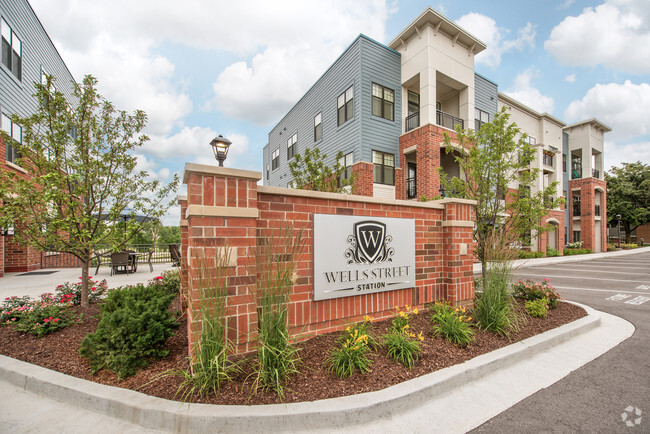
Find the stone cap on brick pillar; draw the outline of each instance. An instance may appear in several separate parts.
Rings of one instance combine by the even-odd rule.
[[[208,216],[258,218],[257,202],[257,182],[262,179],[262,174],[258,172],[227,168],[215,166],[190,163],[185,163],[183,182],[188,185],[187,202],[187,208],[181,218],[188,219],[192,216]]]

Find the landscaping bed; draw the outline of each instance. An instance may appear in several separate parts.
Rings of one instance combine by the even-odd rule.
[[[386,352],[381,349],[369,355],[371,361],[370,372],[363,374],[357,372],[347,379],[340,379],[326,369],[326,360],[341,334],[335,333],[315,337],[299,344],[302,361],[299,367],[301,373],[290,378],[286,385],[284,402],[312,401],[379,390],[470,359],[573,321],[587,315],[583,308],[567,303],[560,303],[558,308],[549,310],[547,318],[534,318],[526,315],[523,300],[516,300],[516,308],[524,319],[517,333],[512,333],[509,338],[475,328],[476,334],[471,344],[465,348],[460,348],[441,337],[434,337],[428,312],[422,310],[411,318],[411,330],[416,333],[423,332],[422,351],[413,368],[409,369],[386,356]],[[170,307],[178,318],[179,326],[174,336],[168,338],[165,345],[170,351],[167,356],[138,371],[136,375],[119,380],[115,374],[104,369],[92,376],[88,360],[79,354],[80,344],[87,334],[95,331],[99,322],[100,303],[94,303],[84,309],[78,306],[73,307],[76,314],[82,314],[79,322],[41,337],[21,333],[11,327],[0,327],[0,354],[90,381],[134,390],[150,395],[173,400],[182,380],[177,376],[159,376],[169,369],[188,369],[186,319],[180,316],[180,303],[177,296]],[[218,397],[211,394],[202,398],[195,396],[192,402],[228,405],[239,404],[247,405],[281,403],[276,393],[256,391],[252,389],[253,367],[245,364],[242,372],[232,382],[222,383]],[[391,319],[373,323],[373,334],[378,337],[387,333]]]

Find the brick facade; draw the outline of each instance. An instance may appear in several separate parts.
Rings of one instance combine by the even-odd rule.
[[[183,292],[192,304],[198,301],[199,268],[206,263],[213,264],[217,249],[227,245],[234,256],[229,270],[227,310],[231,336],[236,342],[236,352],[243,353],[253,351],[258,321],[257,308],[253,293],[256,277],[252,270],[258,243],[274,235],[274,230],[288,220],[297,229],[304,229],[305,243],[303,254],[297,264],[297,278],[290,301],[289,324],[293,335],[310,336],[342,329],[347,322],[359,320],[366,314],[385,319],[394,313],[394,306],[410,305],[420,307],[433,300],[447,300],[456,304],[470,304],[474,298],[472,245],[473,201],[453,199],[424,203],[380,199],[270,187],[258,186],[259,173],[192,164],[186,164],[184,180],[188,187],[187,201],[181,200],[183,224],[187,222],[186,229],[182,229],[183,253],[188,260],[183,261],[182,276]],[[415,223],[416,288],[412,288],[319,301],[313,301],[313,214],[330,214],[413,219]],[[188,328],[190,352],[197,337],[199,324],[195,307],[188,309]],[[200,253],[204,258],[200,262],[193,253]]]
[[[569,231],[572,232],[572,228],[575,221],[580,221],[581,239],[583,243],[582,247],[597,251],[595,244],[597,239],[595,234],[596,228],[596,222],[600,221],[600,251],[606,251],[607,235],[606,192],[606,181],[591,177],[585,178],[569,180]],[[581,216],[573,216],[573,210],[574,192],[580,191],[580,208]],[[596,196],[597,192],[600,194],[600,205],[601,215],[596,217],[595,212]]]

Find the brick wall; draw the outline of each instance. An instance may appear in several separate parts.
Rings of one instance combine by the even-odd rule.
[[[237,352],[244,353],[254,349],[258,319],[254,291],[257,276],[252,272],[257,244],[277,234],[276,229],[286,222],[291,222],[296,229],[304,229],[305,243],[303,254],[297,263],[297,277],[290,302],[289,323],[292,333],[309,336],[341,329],[347,322],[359,320],[366,313],[382,319],[394,314],[394,306],[412,305],[421,307],[428,302],[445,299],[456,304],[470,304],[474,297],[472,243],[473,201],[453,199],[425,203],[389,200],[270,187],[257,186],[260,173],[191,164],[186,164],[184,181],[188,186],[188,198],[181,218],[187,222],[187,237],[182,237],[187,267],[183,291],[189,297],[188,324],[191,351],[199,332],[196,306],[199,300],[200,268],[213,267],[217,249],[227,245],[233,256],[229,271],[227,307],[231,336],[236,342]],[[319,301],[313,301],[313,214],[326,214],[413,219],[415,224],[416,287],[412,288]],[[197,259],[193,253],[201,253],[202,259]]]
[[[596,250],[595,247],[596,238],[595,234],[597,218],[594,211],[596,190],[598,189],[601,195],[601,214],[600,218],[601,226],[600,230],[601,232],[601,251],[606,251],[607,234],[606,191],[606,181],[591,177],[589,178],[575,179],[569,181],[569,216],[571,236],[569,237],[572,242],[573,206],[573,192],[579,189],[581,198],[580,210],[581,210],[580,220],[582,247]]]
[[[16,240],[14,236],[4,236],[4,272],[25,272],[41,269],[41,252],[36,247],[20,245]]]

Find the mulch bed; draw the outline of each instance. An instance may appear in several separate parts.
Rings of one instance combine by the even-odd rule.
[[[382,350],[372,355],[372,372],[365,374],[356,374],[346,380],[340,380],[323,367],[329,353],[334,346],[338,333],[319,336],[299,344],[302,361],[300,375],[293,376],[286,386],[285,402],[311,401],[379,390],[387,387],[470,359],[573,321],[586,315],[584,309],[568,303],[561,303],[558,308],[550,311],[546,319],[534,318],[524,314],[525,324],[520,326],[519,332],[507,338],[477,329],[474,341],[468,348],[461,349],[442,338],[433,337],[427,312],[421,312],[411,320],[411,329],[417,333],[422,330],[426,338],[422,343],[422,353],[414,368],[410,370],[388,358]],[[7,356],[90,381],[139,391],[146,394],[173,400],[181,381],[178,377],[169,376],[155,379],[160,373],[170,369],[188,369],[186,324],[185,317],[179,318],[180,325],[174,336],[168,339],[166,344],[170,351],[168,356],[152,363],[148,368],[140,370],[136,375],[120,381],[114,373],[103,370],[91,376],[89,364],[78,352],[82,340],[89,332],[94,332],[99,321],[100,304],[93,304],[85,309],[75,308],[83,315],[80,323],[39,338],[19,333],[10,327],[0,327],[0,353]],[[232,382],[222,385],[219,396],[196,397],[192,402],[252,405],[278,403],[282,401],[273,393],[254,392],[251,388],[253,381],[245,379],[252,371],[247,367],[244,372]],[[375,323],[373,328],[376,336],[384,335],[389,325],[389,320]],[[175,312],[179,311],[178,297],[172,306]],[[523,304],[518,301],[518,309],[523,312]]]

